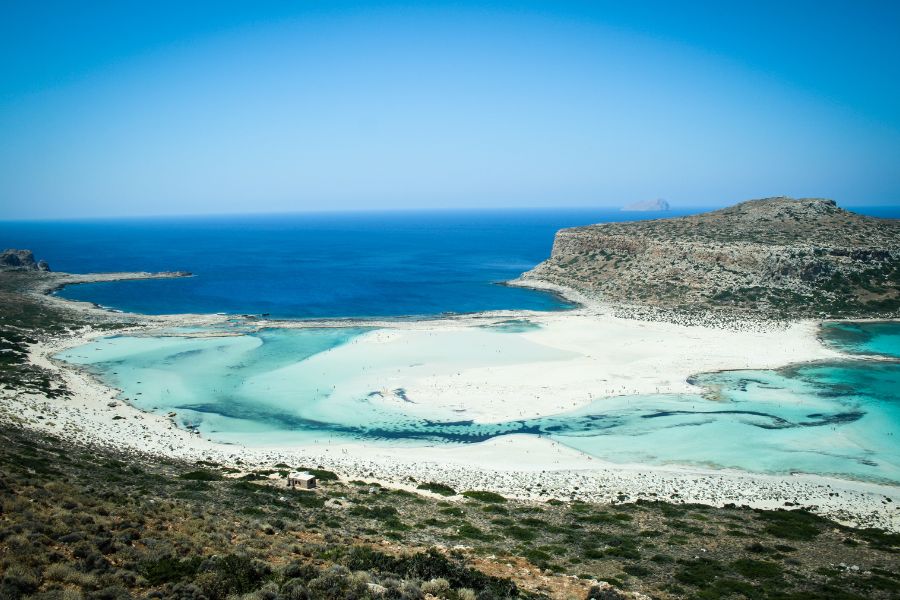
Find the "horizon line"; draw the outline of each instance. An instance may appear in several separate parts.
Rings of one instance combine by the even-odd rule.
[[[243,217],[340,215],[367,214],[438,213],[509,212],[586,211],[605,211],[638,215],[650,213],[678,216],[687,211],[711,211],[762,198],[754,198],[731,203],[713,204],[695,204],[671,207],[665,210],[626,210],[622,207],[573,205],[557,206],[448,207],[386,208],[308,209],[249,212],[244,211],[196,213],[153,213],[133,215],[58,216],[40,217],[0,218],[0,223],[104,221],[109,220],[154,220]],[[882,208],[900,208],[900,202],[887,204],[865,204],[837,205],[844,210]]]

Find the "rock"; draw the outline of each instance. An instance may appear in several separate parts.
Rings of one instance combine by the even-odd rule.
[[[49,265],[43,260],[37,263],[31,250],[11,249],[7,249],[0,253],[0,269],[5,270],[44,271],[50,271]]]
[[[665,200],[660,198],[655,200],[643,201],[632,203],[625,206],[621,209],[622,211],[633,212],[666,211],[670,209],[669,203]]]
[[[591,587],[587,596],[587,600],[627,600],[627,596],[617,590],[608,584],[604,582],[599,585]]]
[[[839,208],[833,200],[778,198],[747,201],[721,210],[684,217],[600,224],[559,230],[550,258],[522,276],[524,283],[531,279],[575,290],[584,295],[629,310],[677,311],[681,314],[714,311],[747,314],[763,319],[819,318],[823,315],[850,317],[896,317],[900,313],[900,220],[863,216]]]
[[[375,596],[383,596],[387,592],[387,588],[379,584],[370,582],[365,584],[367,588],[369,593]]]

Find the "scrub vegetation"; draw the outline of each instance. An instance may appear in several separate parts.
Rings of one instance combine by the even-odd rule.
[[[610,303],[626,314],[650,314],[676,321],[709,313],[733,319],[750,316],[758,320],[788,320],[814,317],[898,317],[900,307],[900,220],[869,217],[846,211],[827,199],[796,199],[780,197],[745,202],[723,209],[686,217],[610,223],[559,230],[551,257],[523,276],[564,286]]]
[[[547,503],[527,502],[474,492],[437,499],[360,480],[348,482],[325,477],[316,491],[287,490],[278,468],[264,478],[245,479],[234,469],[212,463],[188,464],[83,447],[4,425],[0,429],[0,573],[0,598],[235,598],[441,598],[621,598],[636,590],[655,598],[811,598],[876,599],[900,595],[900,535],[878,530],[852,529],[800,510],[761,511],[738,507],[718,508],[645,500],[608,506],[556,500]]]

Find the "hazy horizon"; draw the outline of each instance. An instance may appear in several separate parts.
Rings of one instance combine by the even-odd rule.
[[[677,210],[715,208],[750,199],[782,195],[833,198],[843,207],[900,206],[900,8],[877,2],[764,2],[738,7],[699,2],[670,3],[650,1],[626,5],[610,2],[298,3],[115,3],[51,4],[7,3],[0,10],[0,140],[0,220],[58,219],[378,211],[560,208],[616,209],[633,202],[664,198]]]

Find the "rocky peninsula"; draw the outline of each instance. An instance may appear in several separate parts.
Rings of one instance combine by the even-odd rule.
[[[896,318],[900,313],[900,220],[873,218],[842,209],[832,200],[813,198],[797,199],[780,197],[747,201],[728,208],[691,216],[642,221],[609,223],[559,230],[550,258],[522,276],[523,284],[551,284],[603,302],[640,309],[673,311],[682,314],[713,312],[765,319],[838,318],[869,317]]]

